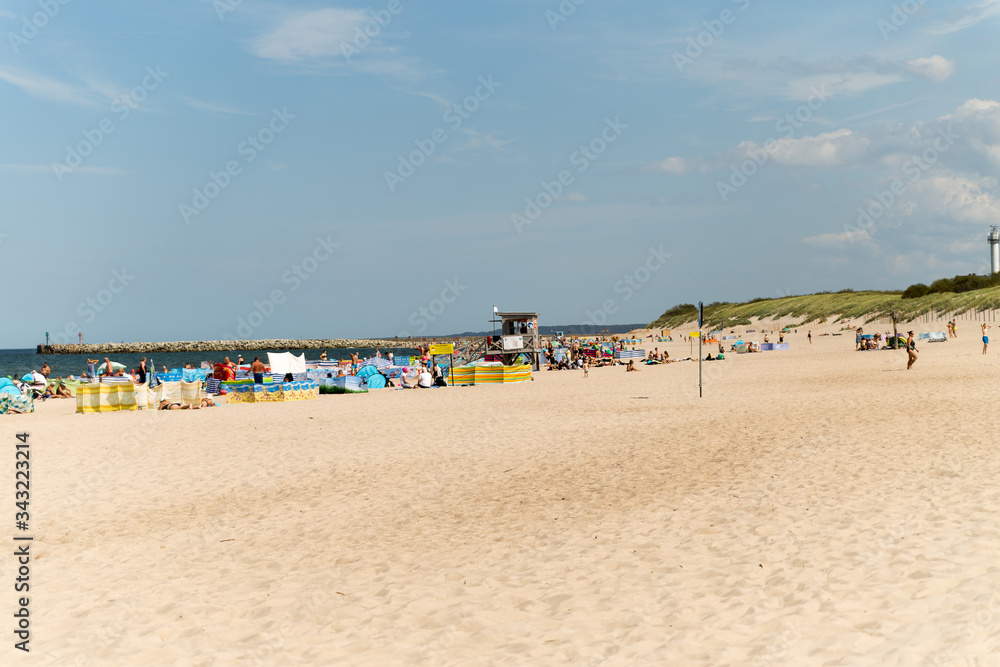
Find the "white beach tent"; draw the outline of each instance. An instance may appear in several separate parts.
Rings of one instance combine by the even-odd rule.
[[[306,373],[306,362],[304,353],[297,357],[290,352],[280,353],[272,353],[268,352],[268,357],[272,375],[292,373],[297,374]]]

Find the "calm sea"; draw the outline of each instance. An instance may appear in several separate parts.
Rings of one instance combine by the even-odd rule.
[[[50,377],[57,377],[82,374],[86,369],[86,362],[88,355],[44,355],[36,354],[34,349],[0,349],[0,377],[11,376],[21,377],[27,372],[40,369],[44,362],[48,362],[52,370]],[[255,356],[259,356],[267,364],[267,353],[262,351],[248,352],[222,352],[196,352],[137,354],[109,354],[110,361],[122,363],[129,369],[137,367],[143,355],[160,371],[164,365],[170,369],[183,367],[188,363],[197,369],[202,361],[222,361],[227,355],[234,363],[242,353],[245,363],[250,363]],[[349,359],[352,352],[357,353],[360,358],[366,358],[374,355],[374,348],[347,349],[331,349],[327,349],[329,359]],[[322,349],[309,349],[307,350],[290,350],[297,355],[304,353],[307,360],[317,360]],[[418,354],[414,349],[392,349],[395,356],[414,356]],[[101,364],[104,355],[94,355],[89,358],[98,358]]]

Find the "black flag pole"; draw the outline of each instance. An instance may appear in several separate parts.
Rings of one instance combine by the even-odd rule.
[[[699,301],[698,308],[699,347],[699,397],[702,397],[702,365],[703,361],[701,356],[702,350],[703,333],[702,331],[704,319],[703,302]]]

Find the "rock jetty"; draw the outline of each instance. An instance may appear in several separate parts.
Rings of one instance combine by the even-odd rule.
[[[49,355],[68,354],[108,355],[122,353],[135,354],[173,352],[246,351],[272,351],[306,349],[383,348],[413,348],[420,343],[430,342],[424,339],[323,339],[305,340],[283,339],[266,339],[262,340],[196,341],[160,342],[137,342],[121,343],[37,345],[36,353]]]

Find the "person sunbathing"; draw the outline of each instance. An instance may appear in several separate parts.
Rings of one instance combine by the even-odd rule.
[[[168,410],[191,409],[196,409],[192,406],[188,405],[183,405],[178,402],[173,402],[167,399],[165,399],[160,402],[158,410]]]
[[[628,362],[626,369],[626,372],[640,372],[640,369],[636,368],[634,364],[634,360],[630,359]]]
[[[57,390],[57,396],[64,398],[70,398],[74,397],[64,382],[60,382],[59,386]]]

